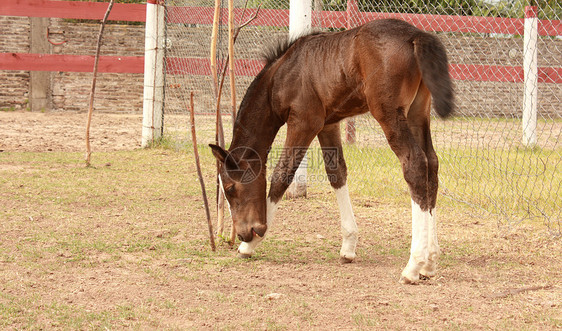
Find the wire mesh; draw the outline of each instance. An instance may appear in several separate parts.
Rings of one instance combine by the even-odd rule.
[[[555,235],[561,235],[562,183],[561,159],[562,105],[562,32],[556,22],[562,14],[562,4],[556,1],[539,2],[537,14],[539,18],[537,52],[539,70],[536,145],[528,148],[522,141],[522,111],[524,100],[523,60],[524,56],[523,28],[526,1],[373,1],[313,0],[312,28],[319,30],[337,31],[363,24],[372,19],[391,17],[402,19],[438,35],[447,49],[455,86],[457,110],[455,116],[448,120],[432,119],[433,142],[440,158],[440,204],[463,202],[482,212],[483,218],[499,214],[498,225],[509,228],[525,220],[544,223]],[[214,142],[215,100],[209,62],[214,1],[196,0],[167,0],[167,64],[164,136],[187,141],[186,118],[189,92],[195,91],[198,129],[202,144]],[[348,169],[348,184],[353,195],[365,197],[406,200],[408,192],[398,161],[389,148],[379,126],[369,114],[355,118],[355,141],[344,146]],[[257,20],[242,30],[236,44],[236,91],[238,103],[260,67],[261,51],[275,39],[287,37],[289,19],[288,0],[249,1],[245,19],[242,15],[245,1],[236,1],[236,22],[240,24],[261,5]],[[309,191],[330,190],[319,147],[315,141],[308,152]],[[217,58],[220,72],[224,68],[227,52],[227,2],[222,2]],[[227,77],[221,105],[227,143],[231,138],[230,97]],[[272,149],[269,168],[273,168],[284,134],[282,129]]]

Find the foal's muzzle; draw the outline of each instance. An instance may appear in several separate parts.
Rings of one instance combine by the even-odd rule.
[[[238,235],[238,239],[241,241],[248,242],[252,241],[256,236],[260,238],[264,236],[267,230],[267,225],[258,224],[253,227],[246,232],[241,232],[239,231]]]

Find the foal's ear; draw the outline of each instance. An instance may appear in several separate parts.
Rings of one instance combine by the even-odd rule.
[[[218,161],[224,164],[227,170],[239,170],[239,164],[238,166],[239,161],[231,154],[220,146],[212,144],[209,144],[212,150],[213,155],[215,156]]]
[[[228,152],[221,147],[217,145],[213,144],[209,144],[209,147],[211,147],[213,155],[214,155],[216,159],[222,163],[224,163],[228,155]]]

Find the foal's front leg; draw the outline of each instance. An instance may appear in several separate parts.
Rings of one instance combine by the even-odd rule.
[[[267,223],[268,229],[270,229],[279,203],[288,187],[292,181],[296,171],[305,155],[308,147],[320,129],[301,126],[296,128],[288,124],[287,135],[284,148],[281,156],[272,175],[269,194],[267,200]],[[258,244],[262,241],[264,237],[259,237],[255,236],[251,242],[242,242],[238,249],[239,257],[247,258],[252,256]]]

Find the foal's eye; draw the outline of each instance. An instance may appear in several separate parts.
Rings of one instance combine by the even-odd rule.
[[[229,187],[225,188],[225,193],[228,194],[233,194],[235,190],[235,189],[234,185],[230,185],[232,186],[227,186]]]

